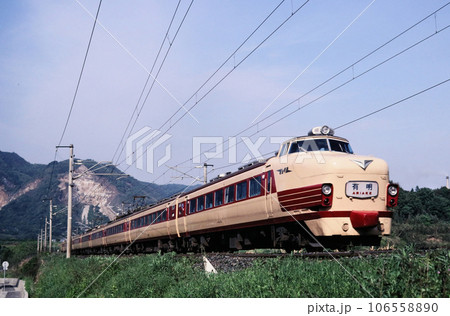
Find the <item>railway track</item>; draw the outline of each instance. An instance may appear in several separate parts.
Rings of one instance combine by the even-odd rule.
[[[286,253],[216,253],[221,255],[233,257],[252,258],[269,258],[286,257],[293,258],[291,257],[306,258],[331,258],[354,257],[367,257],[380,255],[385,254],[389,254],[395,251],[390,249],[388,250],[378,250],[364,251],[326,252]]]
[[[332,260],[340,258],[344,258],[357,257],[361,258],[374,257],[382,255],[388,255],[396,250],[379,250],[373,251],[356,251],[334,252],[330,252],[290,253],[220,253],[186,254],[182,256],[194,256],[198,258],[203,257],[203,262],[196,265],[201,269],[206,268],[204,258],[208,259],[209,263],[213,266],[216,271],[225,272],[231,272],[246,269],[252,267],[255,261],[259,259],[282,258],[297,258],[300,260],[309,258],[314,259]]]

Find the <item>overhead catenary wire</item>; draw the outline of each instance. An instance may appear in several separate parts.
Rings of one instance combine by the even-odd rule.
[[[76,100],[81,82],[85,67],[89,53],[92,41],[96,26],[102,3],[102,0],[100,0],[98,6],[96,14],[93,25],[91,31],[88,43],[84,57],[82,65],[75,90],[70,107],[62,133],[58,142],[58,146],[60,146],[64,138],[71,116]],[[54,172],[54,168],[55,164],[53,164],[48,187],[47,192],[47,196],[49,196],[52,180]],[[57,151],[58,153],[58,147],[57,147],[55,151],[54,157],[53,161],[56,161]]]
[[[77,96],[80,85],[84,71],[87,59],[90,49],[94,33],[97,23],[98,18],[100,11],[102,0],[100,0],[98,5],[97,12],[95,17],[93,26],[90,34],[89,41],[87,47],[82,65],[78,79],[76,87],[68,115],[65,124],[62,134],[58,143],[58,146],[61,145],[63,139],[67,128]]]
[[[364,115],[336,127],[333,129],[335,130],[339,129],[354,123],[378,113],[395,106],[406,101],[418,96],[424,93],[436,88],[449,82],[450,82],[450,78],[447,79],[442,81],[429,87],[415,93],[399,100],[395,102],[383,107]]]
[[[362,10],[340,33],[313,59],[287,86],[262,110],[260,114],[258,114],[252,122],[253,123],[273,104],[306,72],[332,45],[359,19],[372,5],[376,0],[372,0],[367,7]]]
[[[150,75],[153,71],[156,65],[165,43],[168,41],[168,36],[177,13],[181,2],[181,0],[179,0],[171,19],[166,31],[161,42],[160,46],[151,68],[144,85],[141,91],[133,112],[129,120],[125,130],[113,156],[112,161],[114,161],[116,155],[121,147],[127,132],[130,127],[130,129],[128,136],[130,135],[142,109],[145,101],[139,110],[139,105],[141,101],[151,77]],[[158,72],[159,73],[170,50],[173,44],[174,38],[170,44],[163,61],[160,66]],[[154,78],[153,82],[149,91],[149,94],[152,89],[158,75],[158,73]],[[131,129],[130,126],[136,113],[138,113]],[[119,154],[118,158],[119,160],[124,147],[122,149]],[[179,30],[182,24],[181,23],[178,29]],[[185,15],[186,17],[188,10]],[[192,0],[190,7],[192,5]]]
[[[245,56],[229,71],[215,84],[206,92],[199,98],[196,101],[188,110],[189,112],[194,108],[207,96],[223,81],[238,67],[254,53],[258,49],[269,39],[282,27],[296,14],[305,7],[309,0],[307,0],[288,17],[280,24],[266,37],[254,48]],[[178,123],[186,114],[186,112],[172,124],[165,132],[165,133]],[[170,121],[176,114],[175,114],[170,117],[166,121],[160,128],[160,129]],[[198,91],[197,91],[184,103],[186,104],[195,96],[197,95]]]
[[[293,12],[280,24],[267,36],[255,47],[244,57],[229,71],[204,94],[199,98],[197,98],[194,104],[179,118],[166,129],[161,135],[165,135],[169,131],[183,119],[186,114],[187,114],[218,86],[237,68],[257,50],[297,13],[306,6],[305,5],[310,1],[307,0],[298,8]],[[175,113],[164,122],[157,130],[161,130],[180,110],[179,108]],[[193,98],[197,96],[197,91],[182,105],[182,109]],[[146,154],[146,150],[140,155],[142,156]],[[127,159],[123,159],[119,164],[123,163]],[[134,151],[127,156],[131,156],[135,153]],[[159,138],[153,140],[153,143],[159,140]],[[134,162],[141,157],[136,157],[133,162]],[[125,171],[129,169],[132,164],[126,168]]]
[[[199,91],[224,67],[249,40],[268,20],[280,7],[286,0],[282,0],[269,14],[246,38],[222,63],[200,86],[184,103],[183,106],[185,105],[196,96]],[[181,110],[181,107],[175,111],[175,112],[160,128],[162,127]],[[150,89],[139,111],[140,114],[144,105],[147,100],[148,96],[151,91]],[[117,162],[118,162],[122,153],[124,149],[125,145],[123,145],[120,153],[118,157]],[[137,120],[137,116],[128,136],[129,137]],[[176,34],[178,34],[179,29],[178,29],[172,42],[170,45],[171,47],[176,37]],[[124,137],[123,136],[119,146],[122,144]],[[138,102],[139,103],[141,98],[144,91],[144,89]],[[167,37],[168,32],[167,30],[166,37]],[[167,52],[165,56],[167,58]]]
[[[182,0],[179,0],[168,27],[163,39],[156,57],[154,61],[151,69],[148,73],[148,76],[139,98],[132,116],[131,117],[127,127],[123,134],[121,142],[123,141],[123,139],[134,116],[134,114],[138,107],[141,99],[144,94],[146,88],[150,78],[153,78],[152,88],[157,79],[160,71],[176,38],[186,18],[186,17],[190,10],[194,1],[192,0],[182,19],[182,20],[176,31],[175,35],[170,43],[169,47],[165,54],[164,58],[155,76],[152,75],[153,70],[158,60],[158,58],[163,48],[165,42],[168,37],[168,35],[174,20],[180,4]],[[101,186],[100,182],[90,193],[91,194],[86,195],[74,205],[74,207],[78,206],[85,201],[84,200],[90,196],[94,196],[95,194]],[[113,160],[117,152],[120,147],[120,142],[111,160]],[[150,89],[147,95],[148,96],[151,90]],[[130,134],[133,128],[133,126],[130,130]],[[143,104],[139,112],[142,110]],[[82,6],[85,10],[87,9]],[[139,115],[135,118],[137,119]]]
[[[121,48],[143,69],[146,73],[153,77],[151,73],[139,59],[126,47],[99,21],[96,22],[104,29],[104,30],[119,46]],[[178,104],[181,105],[181,102],[168,90],[166,86],[162,84],[159,80],[155,79],[156,83]],[[75,0],[83,9],[89,15],[94,19],[95,19],[91,12],[81,3],[77,0]]]
[[[200,86],[185,102],[185,105],[194,98],[219,71],[233,58],[235,57],[237,53],[253,36],[269,19],[281,6],[286,0],[282,0],[267,16],[245,39],[221,64]],[[163,125],[163,126],[175,116],[180,110],[178,109]],[[234,64],[235,69],[238,65]]]

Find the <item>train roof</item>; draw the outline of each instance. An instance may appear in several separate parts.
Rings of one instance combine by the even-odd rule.
[[[308,139],[327,138],[334,139],[342,141],[349,142],[348,140],[342,137],[336,136],[334,134],[334,130],[326,125],[322,126],[320,126],[312,128],[308,133],[308,135],[302,136],[298,136],[285,141],[283,144],[289,143],[293,141]]]

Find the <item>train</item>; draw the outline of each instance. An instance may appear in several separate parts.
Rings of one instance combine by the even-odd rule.
[[[106,224],[99,226],[73,238],[71,252],[75,254],[138,253],[167,252],[232,251],[265,248],[283,249],[290,251],[303,249],[321,251],[326,248],[340,250],[359,245],[368,246],[378,246],[383,236],[390,235],[393,209],[398,203],[399,186],[389,180],[388,164],[383,159],[355,154],[348,140],[334,135],[334,130],[327,126],[312,128],[307,135],[293,138],[282,143],[278,152],[270,158],[253,162],[241,167],[237,171],[219,175],[208,183],[187,192],[181,193],[135,212],[121,216]],[[62,251],[67,250],[63,242]]]

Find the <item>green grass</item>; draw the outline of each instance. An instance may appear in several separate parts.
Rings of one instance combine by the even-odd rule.
[[[375,258],[352,258],[340,259],[339,262],[327,260],[290,258],[259,260],[250,268],[230,273],[207,274],[198,268],[198,258],[179,257],[172,255],[152,255],[120,258],[113,265],[114,257],[94,257],[65,259],[61,256],[52,255],[44,258],[37,281],[30,293],[31,297],[109,297],[211,297],[215,298],[230,297],[298,297],[302,298],[319,297],[449,297],[449,250],[435,250],[422,255],[416,254],[412,248],[404,248],[391,255]],[[90,285],[104,270],[105,272],[91,285]],[[105,270],[111,264],[110,268]]]
[[[386,246],[388,245],[397,248],[402,248],[414,242],[414,246],[417,248],[435,248],[439,247],[444,248],[450,248],[450,222],[438,222],[432,224],[417,220],[415,220],[403,223],[394,223],[392,226],[392,235],[388,237],[383,237],[382,241],[382,245]]]

